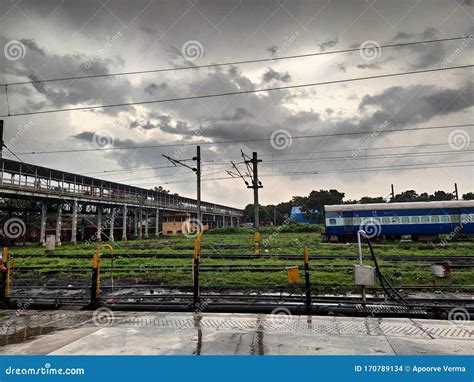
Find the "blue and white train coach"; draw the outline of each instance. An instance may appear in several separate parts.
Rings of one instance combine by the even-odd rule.
[[[335,241],[354,237],[360,229],[365,230],[370,237],[380,236],[390,238],[399,238],[403,235],[411,235],[413,240],[431,240],[437,238],[439,234],[474,233],[474,200],[459,201],[413,202],[397,203],[357,204],[329,205],[325,206],[325,213],[326,235],[330,241]]]

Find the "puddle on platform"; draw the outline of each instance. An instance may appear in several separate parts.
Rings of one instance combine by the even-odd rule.
[[[59,329],[55,327],[44,327],[40,326],[38,327],[26,327],[17,331],[13,333],[4,335],[0,335],[0,346],[4,346],[8,345],[21,343],[29,341],[39,336],[49,334]]]

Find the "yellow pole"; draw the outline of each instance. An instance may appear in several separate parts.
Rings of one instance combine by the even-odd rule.
[[[11,285],[10,274],[11,270],[10,265],[10,257],[9,248],[7,247],[3,247],[2,250],[2,261],[4,265],[6,267],[6,271],[5,292],[5,297],[10,297],[11,291]]]
[[[260,255],[260,233],[259,231],[255,231],[254,237],[255,245],[255,255]]]

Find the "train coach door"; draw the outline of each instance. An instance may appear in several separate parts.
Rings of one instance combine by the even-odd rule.
[[[351,210],[346,210],[342,212],[343,221],[344,229],[344,233],[346,234],[350,234],[354,233],[353,224],[353,211]]]
[[[453,209],[447,209],[447,213],[449,213],[450,217],[451,227],[451,231],[454,231],[461,223],[461,212],[459,208],[455,208]]]

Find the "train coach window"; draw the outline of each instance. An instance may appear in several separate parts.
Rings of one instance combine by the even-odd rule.
[[[360,225],[361,223],[361,218],[354,218],[354,225]]]
[[[441,221],[444,223],[446,223],[450,221],[449,216],[447,215],[442,215],[441,217]]]
[[[329,220],[329,224],[331,225],[335,225],[336,223],[336,219],[332,218],[330,219]]]
[[[430,221],[430,217],[428,216],[422,216],[421,218],[421,222],[424,223],[428,223]]]
[[[415,216],[411,218],[413,224],[414,223],[419,223],[420,221],[419,217]]]
[[[399,217],[392,217],[392,223],[397,224],[400,222],[400,221]]]
[[[410,218],[408,217],[402,217],[401,219],[402,223],[408,223],[410,222]]]
[[[344,218],[344,225],[353,225],[353,219],[351,218]]]
[[[386,217],[383,217],[382,220],[382,224],[388,224],[390,223],[390,219]]]
[[[438,223],[439,221],[439,216],[431,216],[431,222],[434,223]]]
[[[452,222],[456,223],[460,222],[460,216],[458,215],[450,215],[451,221]]]

